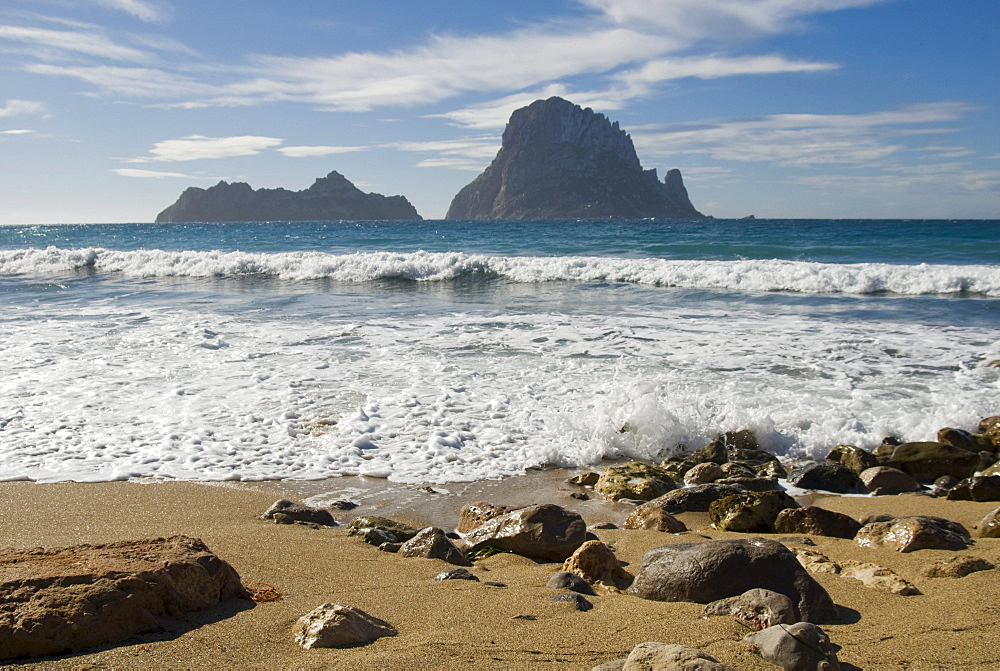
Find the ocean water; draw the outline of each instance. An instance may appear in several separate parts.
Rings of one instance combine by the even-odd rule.
[[[512,476],[542,465],[580,466],[615,457],[660,458],[681,449],[700,447],[722,431],[752,428],[767,449],[788,458],[821,457],[837,443],[874,447],[888,434],[907,440],[932,439],[942,426],[972,429],[982,416],[1000,414],[1000,351],[1000,221],[711,221],[373,222],[0,226],[0,480],[97,481],[147,477],[190,480],[314,479],[357,474],[403,482],[445,483]]]

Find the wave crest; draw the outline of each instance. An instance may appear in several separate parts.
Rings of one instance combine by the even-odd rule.
[[[836,264],[782,260],[670,260],[650,258],[638,259],[574,256],[562,257],[527,257],[495,256],[454,252],[436,253],[420,251],[409,253],[381,252],[338,254],[314,252],[258,253],[209,251],[113,250],[100,248],[68,249],[50,248],[0,251],[0,274],[38,276],[62,275],[81,270],[139,278],[162,277],[221,277],[266,276],[295,282],[322,279],[347,282],[366,282],[388,279],[419,281],[448,281],[471,276],[491,276],[521,283],[558,281],[615,282],[664,287],[723,289],[750,292],[769,292],[924,295],[945,294],[1000,296],[1000,267],[980,265],[899,265],[874,263]]]

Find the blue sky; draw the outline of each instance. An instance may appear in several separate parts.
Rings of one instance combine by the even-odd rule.
[[[306,188],[318,177],[336,169],[365,191],[405,195],[425,218],[442,218],[454,194],[490,163],[511,110],[555,94],[608,115],[631,134],[644,168],[680,168],[696,208],[718,217],[1000,218],[1000,0],[769,0],[355,1],[5,0],[0,7],[0,223],[149,222],[188,186],[208,187],[221,179],[265,187]]]

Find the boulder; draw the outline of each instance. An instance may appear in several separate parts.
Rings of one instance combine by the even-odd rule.
[[[733,485],[724,485],[717,483],[698,485],[672,491],[651,501],[646,505],[659,507],[669,513],[674,515],[686,512],[707,512],[712,502],[731,495],[748,493],[746,489]]]
[[[736,532],[774,532],[776,519],[781,511],[788,508],[796,508],[800,506],[793,498],[783,491],[765,491],[731,495],[711,503],[709,510],[712,522],[720,530]]]
[[[414,537],[402,544],[399,550],[399,554],[404,557],[417,557],[439,559],[460,566],[471,566],[472,564],[464,555],[451,541],[440,528],[428,527],[418,532]]]
[[[980,538],[1000,538],[1000,507],[985,515],[976,525],[977,533]]]
[[[836,649],[822,629],[808,622],[800,622],[789,626],[777,625],[746,636],[743,641],[759,654],[766,661],[787,671],[837,671],[841,668],[836,655]]]
[[[724,475],[723,471],[719,464],[711,462],[705,462],[696,465],[687,471],[683,476],[685,484],[690,485],[710,483],[723,477]]]
[[[961,429],[951,428],[943,428],[938,431],[937,438],[937,442],[949,445],[977,453],[984,450],[993,451],[994,447],[989,438],[983,435],[977,435]]]
[[[579,514],[552,504],[543,504],[515,510],[489,520],[464,536],[467,551],[475,551],[488,546],[543,561],[563,561],[587,540],[586,524]]]
[[[377,516],[358,517],[348,524],[348,534],[352,536],[359,536],[368,543],[378,546],[385,542],[400,543],[407,541],[417,534],[419,530],[403,523],[388,518]],[[374,530],[374,534],[369,531]]]
[[[899,468],[913,477],[919,482],[930,483],[942,475],[948,475],[960,479],[972,476],[977,469],[980,460],[978,454],[950,445],[934,442],[909,442],[895,447],[892,452],[892,460],[899,464]]]
[[[719,466],[729,461],[728,452],[725,442],[718,438],[704,447],[696,451],[691,455],[691,459],[697,463],[714,463]]]
[[[903,553],[924,549],[963,550],[973,544],[969,534],[961,524],[937,517],[927,516],[914,516],[910,517],[896,517],[888,520],[865,523],[854,538],[860,547],[876,547],[885,545]]]
[[[754,491],[758,492],[783,490],[781,486],[776,479],[761,477],[753,477],[737,476],[735,477],[727,477],[714,481],[718,484],[723,485],[731,485],[742,488],[747,491]]]
[[[546,587],[557,589],[567,589],[582,594],[594,596],[596,593],[590,583],[579,575],[566,571],[561,570],[555,573],[547,582]]]
[[[981,471],[981,475],[987,476],[996,475],[1000,475],[1000,462],[998,462]]]
[[[364,645],[382,637],[395,636],[397,632],[391,625],[356,608],[328,603],[316,608],[300,618],[294,626],[293,635],[294,641],[304,648],[343,648]]]
[[[615,501],[625,498],[629,499],[650,500],[658,497],[676,488],[676,484],[667,471],[661,467],[639,462],[628,462],[623,464],[610,467],[603,472],[593,489],[608,499]]]
[[[708,604],[704,610],[705,616],[729,615],[747,628],[757,631],[779,624],[793,624],[797,621],[793,604],[787,596],[767,589],[754,588],[738,596],[718,600]]]
[[[756,472],[752,467],[743,462],[735,462],[731,461],[719,466],[722,473],[722,478],[728,479],[737,478],[751,478],[756,477]]]
[[[333,516],[328,510],[302,505],[286,499],[280,499],[273,504],[261,517],[266,520],[272,520],[276,523],[283,524],[304,523],[325,526],[336,526],[337,524]]]
[[[804,548],[796,548],[795,551],[796,556],[801,565],[810,573],[840,574],[842,569],[841,565],[833,561],[825,555],[817,551]]]
[[[628,516],[623,525],[624,529],[642,529],[673,533],[678,533],[688,530],[685,524],[659,506],[648,503],[639,506]]]
[[[920,490],[922,486],[911,476],[901,470],[885,466],[876,466],[862,471],[859,476],[861,480],[873,495],[879,496],[884,495],[891,495]]]
[[[873,454],[859,447],[851,445],[837,445],[826,455],[826,460],[840,464],[845,467],[858,474],[869,468],[874,467],[879,465],[878,458]]]
[[[763,588],[783,594],[792,600],[797,619],[812,622],[832,621],[838,618],[837,609],[829,595],[805,570],[791,551],[778,542],[760,538],[669,545],[647,551],[628,593],[649,600],[706,603],[742,594],[752,588]]]
[[[579,486],[593,487],[597,482],[600,476],[598,473],[592,472],[586,472],[572,477],[567,480],[568,483]]]
[[[838,493],[866,493],[867,490],[855,471],[839,463],[831,461],[824,461],[810,464],[793,469],[787,477],[791,485],[804,489],[820,490]]]
[[[957,555],[937,560],[923,569],[922,576],[930,578],[960,578],[975,572],[994,569],[995,565],[984,559],[968,555]]]
[[[861,527],[859,522],[847,515],[813,506],[802,508],[792,508],[781,510],[775,522],[775,531],[779,533],[798,534],[807,534],[852,539]]]
[[[948,500],[970,500],[980,502],[991,502],[1000,501],[1000,474],[990,476],[975,476],[962,480],[949,490],[947,496]]]
[[[729,455],[730,460],[745,458],[740,453],[753,452],[763,452],[760,448],[759,442],[754,431],[750,429],[743,429],[736,431],[728,431],[721,434],[715,440],[724,445]],[[775,458],[768,454],[766,458]]]
[[[772,479],[782,479],[787,478],[787,472],[783,465],[777,460],[762,462],[754,467],[754,471],[758,477]]]
[[[461,534],[465,534],[489,520],[505,514],[523,507],[524,506],[514,506],[498,505],[486,502],[475,502],[466,504],[461,508],[457,528],[457,532]]]
[[[626,589],[632,582],[633,578],[621,565],[611,548],[599,541],[589,540],[582,544],[563,564],[563,571],[581,576],[590,583],[617,589]]]
[[[78,650],[115,641],[164,626],[168,620],[188,612],[204,610],[231,599],[249,598],[236,571],[227,563],[211,553],[202,541],[185,536],[58,548],[8,549],[0,552],[0,659],[46,655]]]
[[[678,644],[666,644],[658,642],[645,642],[637,645],[633,648],[621,667],[622,671],[732,671],[732,668],[721,663],[703,651]]]

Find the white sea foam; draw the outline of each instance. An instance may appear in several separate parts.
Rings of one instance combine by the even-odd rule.
[[[721,431],[752,427],[777,454],[821,456],[833,445],[846,442],[871,447],[890,434],[911,440],[931,438],[942,425],[972,428],[981,416],[995,413],[1000,371],[984,364],[1000,356],[1000,328],[964,329],[957,327],[813,318],[796,314],[762,314],[751,309],[623,306],[613,314],[562,314],[545,311],[427,314],[412,311],[391,319],[330,308],[313,317],[295,310],[255,313],[216,301],[198,306],[169,298],[128,301],[119,295],[91,300],[78,295],[75,302],[30,307],[0,318],[0,371],[0,479],[109,480],[145,476],[199,480],[309,478],[362,474],[408,482],[464,481],[513,475],[536,464],[591,464],[607,456],[660,457],[682,444],[696,448]],[[117,259],[120,268],[169,267],[165,252],[105,255],[93,250],[80,258]],[[395,255],[413,267],[422,258],[437,272],[445,265],[434,255]],[[223,267],[208,254],[190,256],[205,268]],[[379,255],[362,255],[378,273],[386,272]],[[319,256],[327,263],[354,263],[350,257]],[[297,256],[248,256],[274,263]]]
[[[383,279],[423,281],[445,281],[467,276],[494,276],[521,283],[561,281],[612,282],[667,287],[723,289],[746,292],[769,292],[924,295],[953,294],[1000,297],[1000,266],[968,265],[900,265],[873,263],[842,264],[772,260],[738,260],[732,261],[641,259],[590,257],[518,257],[471,254],[418,252],[408,253],[376,252],[339,255],[315,252],[257,253],[206,251],[175,252],[155,250],[119,251],[97,248],[71,250],[53,248],[0,251],[0,275],[52,276],[83,270],[100,273],[114,273],[126,278],[267,276],[294,281],[325,279],[347,282],[365,282]]]

